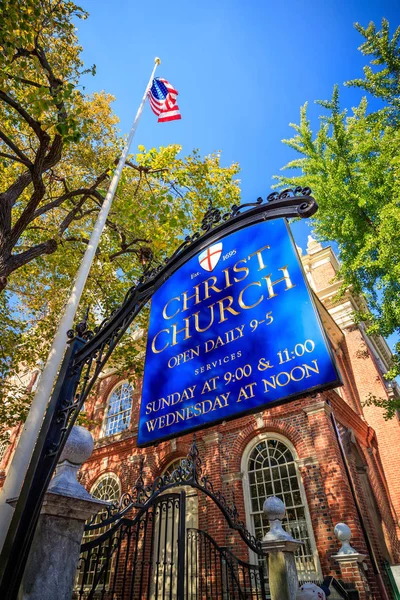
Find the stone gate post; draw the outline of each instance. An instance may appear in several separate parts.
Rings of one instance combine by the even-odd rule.
[[[93,439],[90,433],[82,427],[74,426],[64,448],[54,476],[46,494],[18,596],[18,600],[66,600],[71,598],[77,570],[85,521],[108,503],[93,498],[77,480],[76,475],[81,464],[89,458],[93,450]]]
[[[347,524],[343,523],[338,523],[334,529],[335,536],[342,544],[337,554],[331,556],[335,561],[339,563],[342,575],[343,582],[354,584],[359,594],[360,600],[367,600],[372,597],[363,566],[367,555],[361,554],[350,545],[351,531]]]
[[[302,543],[294,538],[282,528],[282,521],[285,515],[285,505],[281,500],[274,496],[266,499],[263,506],[263,510],[270,522],[270,530],[264,537],[262,541],[263,550],[268,554],[268,572],[271,600],[295,600],[299,589],[297,573],[295,562],[294,553]]]

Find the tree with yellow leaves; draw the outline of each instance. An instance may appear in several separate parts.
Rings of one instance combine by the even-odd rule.
[[[87,13],[72,2],[65,0],[4,0],[0,11],[0,286],[0,373],[4,382],[14,381],[23,363],[29,370],[45,358],[61,312],[99,211],[123,143],[117,128],[118,119],[111,109],[112,96],[103,92],[85,96],[79,87],[80,76],[86,72],[72,19],[86,19]],[[113,309],[151,261],[164,258],[177,246],[184,232],[195,227],[211,199],[223,208],[238,202],[240,191],[236,178],[238,166],[221,167],[219,153],[202,159],[196,151],[184,158],[179,157],[180,147],[175,145],[164,148],[147,150],[140,146],[138,153],[127,161],[87,284],[82,302],[91,306],[91,319],[99,318]],[[3,382],[2,393],[8,400],[0,405],[0,422],[7,427],[24,414],[30,399],[25,395],[11,402],[9,384]],[[136,351],[128,337],[117,357],[120,363],[131,362]]]

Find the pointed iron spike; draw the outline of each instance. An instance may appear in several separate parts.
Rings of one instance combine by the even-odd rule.
[[[88,305],[86,309],[86,310],[83,321],[87,322],[89,317],[90,305]]]
[[[144,483],[144,476],[143,478],[144,472],[144,463],[145,459],[144,455],[140,455],[139,467],[138,476],[135,482],[135,487],[143,487]]]
[[[143,455],[141,455],[139,463],[139,471],[142,475],[144,472],[145,456]]]
[[[191,460],[193,461],[193,457],[195,456],[196,450],[196,435],[194,432],[193,437],[193,439],[190,445],[189,445],[187,457]]]

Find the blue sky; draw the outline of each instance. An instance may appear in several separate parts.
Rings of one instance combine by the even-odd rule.
[[[155,116],[147,105],[137,131],[133,149],[140,144],[150,147],[178,143],[186,154],[197,147],[203,155],[221,149],[224,163],[239,162],[241,167],[242,197],[246,202],[268,194],[273,183],[272,176],[295,155],[280,141],[291,135],[290,122],[299,122],[299,107],[308,100],[310,117],[316,129],[321,108],[314,105],[314,100],[330,98],[334,84],[360,76],[366,60],[357,49],[363,39],[352,25],[357,21],[366,26],[371,19],[378,25],[385,16],[394,28],[399,24],[400,6],[398,0],[287,0],[279,3],[268,0],[204,0],[200,3],[180,0],[168,4],[159,0],[138,3],[130,0],[82,0],[81,4],[91,14],[87,21],[78,21],[78,35],[84,50],[83,57],[86,65],[97,64],[97,76],[84,78],[86,91],[105,90],[115,96],[114,110],[120,118],[121,132],[127,134],[157,55],[163,61],[156,74],[167,79],[178,89],[182,120],[158,125]],[[362,94],[359,90],[341,87],[342,106],[350,108],[358,103]],[[309,228],[306,222],[294,225],[295,240],[304,249]]]

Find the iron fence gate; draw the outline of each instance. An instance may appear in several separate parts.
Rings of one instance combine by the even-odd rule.
[[[190,600],[216,599],[237,600],[262,600],[266,599],[265,586],[265,575],[263,565],[253,565],[245,562],[236,557],[230,550],[224,547],[220,547],[208,533],[191,527],[187,532],[186,562],[185,567],[186,592],[185,599]]]
[[[160,495],[144,509],[140,510],[134,518],[124,517],[104,532],[104,524],[100,521],[93,531],[98,533],[83,544],[74,597],[80,600],[220,600],[265,600],[264,570],[262,565],[252,565],[240,560],[225,547],[220,547],[208,533],[194,528],[186,528],[186,493],[182,490],[179,494],[173,493]]]
[[[123,495],[117,504],[111,504],[99,515],[86,524],[73,600],[267,600],[268,596],[266,567],[261,542],[250,533],[241,519],[234,503],[229,503],[224,495],[218,490],[214,490],[213,484],[205,474],[194,437],[187,455],[174,470],[154,479],[148,486],[144,482],[144,459],[140,461],[139,475],[130,492]],[[230,531],[238,533],[245,544],[259,557],[258,564],[250,564],[240,559],[225,546],[221,546],[206,532],[189,524],[186,491],[188,487],[208,497],[220,510]],[[358,593],[348,590],[332,577],[326,577],[323,583],[333,591],[333,597],[347,600],[358,597]]]

